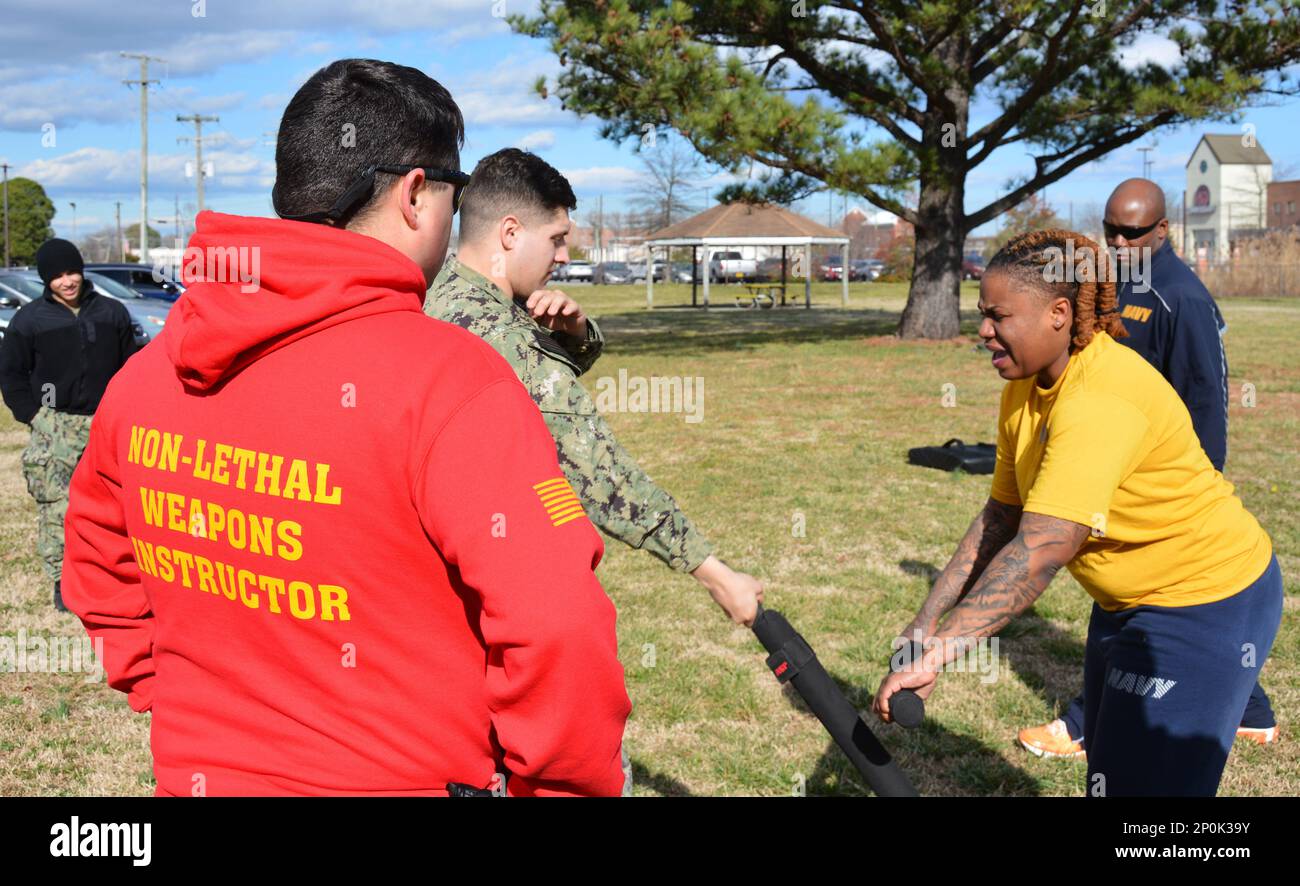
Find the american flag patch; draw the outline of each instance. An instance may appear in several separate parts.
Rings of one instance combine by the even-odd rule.
[[[548,517],[556,527],[585,516],[581,503],[564,477],[557,477],[532,486],[546,511]]]

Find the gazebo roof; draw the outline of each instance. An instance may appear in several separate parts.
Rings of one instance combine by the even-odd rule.
[[[843,242],[849,239],[845,233],[818,223],[796,213],[775,205],[737,202],[718,205],[653,233],[647,237],[647,243],[654,244],[658,241],[669,241],[685,245],[692,241],[700,243],[707,241],[747,241],[796,239],[805,242],[832,241]]]

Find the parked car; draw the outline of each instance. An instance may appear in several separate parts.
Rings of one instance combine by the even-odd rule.
[[[14,296],[8,295],[0,292],[0,341],[3,341],[4,332],[13,316],[22,303]]]
[[[962,278],[965,280],[981,280],[985,267],[984,259],[977,255],[965,256],[962,263]]]
[[[147,298],[131,288],[95,271],[87,270],[84,275],[92,284],[97,292],[122,302],[136,323],[147,333],[142,339],[137,332],[137,345],[143,346],[163,328],[172,305],[159,299]]]
[[[818,268],[818,279],[825,281],[840,281],[843,273],[843,260],[841,256],[835,255],[827,258]]]
[[[594,265],[590,261],[578,260],[560,266],[565,274],[559,279],[569,282],[593,282],[595,269]]]
[[[657,282],[664,282],[668,280],[669,269],[667,264],[662,260],[654,260],[653,267],[654,280]],[[631,281],[637,283],[644,283],[646,280],[646,262],[640,262],[630,265],[631,277]]]
[[[592,282],[599,284],[605,284],[614,285],[631,283],[633,279],[633,271],[626,262],[604,262],[594,267]]]
[[[671,276],[673,282],[689,284],[693,282],[702,282],[702,266],[689,262],[673,262],[671,265]]]
[[[761,281],[772,281],[779,282],[782,278],[782,260],[779,255],[761,260],[757,265],[756,278]],[[787,279],[792,277],[793,260],[788,257],[785,261]]]
[[[851,261],[850,280],[869,281],[877,280],[883,272],[884,262],[877,259],[859,259]]]
[[[24,302],[14,293],[8,291],[0,286],[0,340],[3,340],[4,331],[13,316]]]
[[[44,286],[36,271],[27,269],[9,269],[0,271],[0,296],[14,303],[15,309],[44,294]]]
[[[150,265],[123,263],[93,263],[85,265],[85,271],[92,271],[116,281],[134,290],[145,297],[173,302],[184,292],[185,287],[170,273]]]
[[[745,259],[739,251],[724,251],[715,253],[709,264],[710,281],[717,282],[733,280],[754,280],[758,275],[757,262],[752,259]]]
[[[113,281],[87,271],[85,276],[96,292],[122,302],[131,316],[133,337],[137,346],[142,347],[150,341],[153,334],[161,328],[169,307],[148,299]],[[35,270],[0,272],[0,295],[16,297],[23,305],[44,295],[44,284]]]

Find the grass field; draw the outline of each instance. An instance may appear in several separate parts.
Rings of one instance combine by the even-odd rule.
[[[609,341],[605,355],[586,378],[591,391],[601,376],[690,376],[704,379],[703,421],[688,423],[682,413],[617,413],[609,416],[623,443],[680,503],[730,563],[765,580],[769,605],[784,610],[858,707],[865,709],[886,668],[890,639],[911,617],[987,493],[988,479],[907,466],[905,449],[948,439],[993,441],[1000,381],[975,342],[974,286],[963,294],[963,337],[950,342],[910,343],[892,337],[906,294],[901,284],[854,284],[849,308],[841,308],[838,283],[814,289],[815,309],[689,311],[689,287],[656,286],[656,310],[646,311],[642,287],[575,287],[570,291],[599,319]],[[771,677],[752,633],[730,624],[693,580],[671,572],[646,554],[609,543],[599,576],[619,609],[620,650],[634,707],[626,738],[640,795],[758,794],[863,795],[867,789],[815,719]],[[928,704],[929,721],[915,733],[867,719],[925,795],[1082,795],[1086,764],[1035,759],[1015,746],[1016,729],[1049,720],[1080,687],[1089,598],[1064,571],[1034,608],[1003,633],[996,681],[985,683],[978,674],[946,674]],[[1233,396],[1227,476],[1273,538],[1288,588],[1283,625],[1262,678],[1286,731],[1300,716],[1300,633],[1296,618],[1300,568],[1300,487],[1294,471],[1300,418],[1300,302],[1233,300],[1223,302]],[[133,715],[120,694],[76,674],[0,674],[0,794],[146,794],[153,788],[147,716]],[[23,486],[18,458],[27,434],[5,411],[0,427],[0,631],[81,636],[75,616],[55,614],[33,550],[34,508]],[[1219,793],[1223,795],[1300,794],[1300,745],[1288,730],[1280,744],[1264,748],[1237,743]],[[1254,385],[1256,406],[1240,403],[1244,384]],[[941,403],[948,384],[956,405]]]

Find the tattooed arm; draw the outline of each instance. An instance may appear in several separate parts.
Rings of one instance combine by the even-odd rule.
[[[978,580],[935,635],[939,639],[987,637],[995,635],[1015,616],[1029,608],[1048,586],[1058,571],[1073,558],[1089,535],[1091,528],[1079,523],[1035,513],[1027,513],[1022,516],[1018,533],[991,559]]]
[[[992,558],[1015,536],[1021,520],[1022,507],[1015,505],[1008,505],[989,498],[981,512],[975,517],[950,560],[936,580],[928,596],[914,620],[902,634],[911,640],[914,631],[919,630],[923,639],[933,633],[940,619],[962,600],[981,575]]]
[[[1057,572],[1073,558],[1091,532],[1088,526],[1035,513],[1021,514],[1018,532],[993,555],[971,587],[960,592],[961,601],[954,606],[942,627],[934,633],[918,668],[891,673],[881,684],[873,706],[882,719],[889,721],[888,698],[900,689],[913,689],[923,698],[933,691],[938,673],[946,663],[962,654],[965,644],[977,638],[995,635],[1015,616],[1029,608],[1051,582]]]

